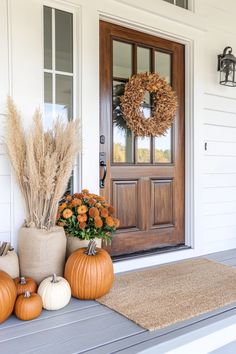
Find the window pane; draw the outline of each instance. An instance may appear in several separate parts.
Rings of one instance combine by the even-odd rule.
[[[117,41],[113,41],[113,77],[120,78],[129,78],[132,74],[132,45],[130,44],[125,43]]]
[[[137,162],[140,163],[150,163],[150,155],[151,157],[150,150],[150,141],[151,141],[150,137],[138,137],[136,138],[137,152]]]
[[[137,49],[137,71],[138,73],[143,72],[150,72],[150,49],[139,47]]]
[[[59,116],[58,115],[64,119],[72,119],[73,117],[73,78],[69,76],[61,75],[56,75],[56,107],[55,105],[56,112],[56,116]]]
[[[53,119],[53,110],[52,91],[52,74],[48,73],[44,73],[44,126],[46,129],[51,127]]]
[[[44,6],[44,68],[47,69],[52,69],[52,9],[48,7]]]
[[[127,128],[126,123],[123,117],[122,111],[120,105],[120,97],[124,92],[125,83],[120,81],[113,81],[113,163],[133,163],[133,135],[129,129]]]
[[[113,162],[116,163],[132,163],[133,161],[133,136],[131,132],[128,128],[121,128],[115,125],[113,125]]]
[[[171,84],[171,55],[169,54],[156,51],[155,54],[155,72],[159,73],[161,77],[165,78],[166,81],[170,84]]]
[[[186,0],[176,0],[176,5],[183,8],[188,9],[188,1]]]
[[[157,163],[170,163],[172,162],[171,149],[171,129],[169,129],[166,134],[165,136],[157,137],[155,138],[154,143],[155,147],[154,154],[154,161]]]
[[[55,57],[56,63],[56,70],[59,71],[69,72],[73,72],[73,14],[58,10],[55,10],[55,43],[56,59]]]

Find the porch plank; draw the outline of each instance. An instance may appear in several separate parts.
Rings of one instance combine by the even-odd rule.
[[[70,312],[68,313],[62,314],[58,316],[53,316],[49,318],[45,318],[39,317],[39,321],[21,321],[21,325],[13,326],[0,330],[0,347],[3,342],[16,339],[17,338],[31,335],[35,333],[49,330],[64,326],[69,324],[82,322],[82,321],[101,316],[106,316],[104,315],[110,314],[110,310],[104,307],[100,306],[89,308],[83,310]]]
[[[179,341],[193,338],[197,333],[203,331],[205,335],[215,326],[220,326],[227,321],[234,321],[236,324],[236,303],[224,307],[213,311],[153,332],[147,331],[121,315],[104,306],[93,301],[80,301],[72,298],[68,306],[58,311],[44,311],[40,317],[32,321],[27,322],[19,321],[13,316],[0,326],[0,350],[1,354],[21,353],[42,354],[64,354],[81,353],[98,354],[125,353],[129,354],[136,353],[143,349],[156,354],[158,345],[158,353],[161,354],[163,348],[167,348],[170,343]],[[232,266],[236,266],[236,249],[225,251],[203,256],[204,257],[227,264]],[[224,350],[232,349],[236,352],[232,342],[232,346],[225,346]],[[214,354],[222,353],[219,351]]]
[[[46,319],[75,311],[79,311],[81,310],[100,305],[95,301],[81,301],[74,298],[71,298],[70,303],[65,307],[59,310],[55,311],[51,311],[43,310],[42,314],[37,318],[34,320],[28,322],[24,322],[20,320],[18,320],[15,316],[11,316],[8,320],[1,324],[0,325],[0,334],[3,329],[15,326],[23,325],[26,323],[31,323],[39,321],[43,319]]]
[[[118,339],[126,338],[127,336],[136,334],[144,330],[122,316],[107,309],[106,314],[105,314],[80,321],[79,318],[77,322],[64,324],[59,327],[41,329],[41,331],[34,333],[27,333],[23,336],[9,340],[3,341],[0,343],[1,347],[1,353],[15,354],[17,352],[18,354],[23,353],[44,354],[65,354],[80,353],[108,343]],[[102,306],[97,307],[103,311],[104,307]]]
[[[215,310],[187,320],[179,322],[175,324],[162,329],[151,332],[150,331],[146,331],[133,336],[131,336],[121,341],[116,341],[100,348],[97,348],[89,352],[89,354],[98,354],[117,353],[126,349],[129,348],[130,352],[127,353],[132,353],[131,349],[133,346],[142,345],[149,347],[150,343],[157,345],[190,333],[200,329],[204,327],[205,334],[207,335],[207,327],[215,323],[229,318],[230,317],[235,317],[236,322],[236,303],[233,304],[228,305],[220,309]],[[137,353],[137,351],[133,353]]]
[[[234,341],[220,348],[209,353],[210,354],[231,354],[236,353],[236,341]]]
[[[213,253],[202,256],[202,257],[218,261],[222,261],[227,260],[232,258],[236,258],[236,249],[232,249],[230,250],[229,250]]]

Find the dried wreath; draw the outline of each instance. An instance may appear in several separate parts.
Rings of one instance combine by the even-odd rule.
[[[170,128],[173,122],[177,107],[177,98],[171,86],[162,78],[156,73],[138,73],[140,74],[133,75],[126,84],[124,94],[121,98],[121,104],[123,115],[128,127],[133,131],[136,136],[160,136],[165,134],[168,128]],[[145,118],[143,111],[140,109],[144,101],[146,91],[150,92],[152,103],[152,117]]]

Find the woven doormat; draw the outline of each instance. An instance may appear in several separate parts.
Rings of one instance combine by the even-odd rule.
[[[117,275],[111,292],[96,301],[116,311],[146,329],[151,330],[159,329],[175,323],[219,308],[231,303],[236,302],[236,269],[220,263],[206,259],[195,259],[152,269],[120,275]]]

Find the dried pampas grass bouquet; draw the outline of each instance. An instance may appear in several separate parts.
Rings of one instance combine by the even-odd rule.
[[[33,122],[31,127],[26,133],[23,128],[21,117],[14,104],[13,100],[9,96],[7,106],[8,110],[7,115],[5,141],[8,153],[16,178],[18,184],[24,199],[26,208],[26,226],[42,229],[49,229],[55,226],[58,206],[59,201],[65,192],[70,178],[75,158],[80,149],[79,136],[79,125],[78,120],[69,121],[64,124],[59,118],[55,120],[52,129],[44,132],[41,114],[37,109],[33,117]]]

